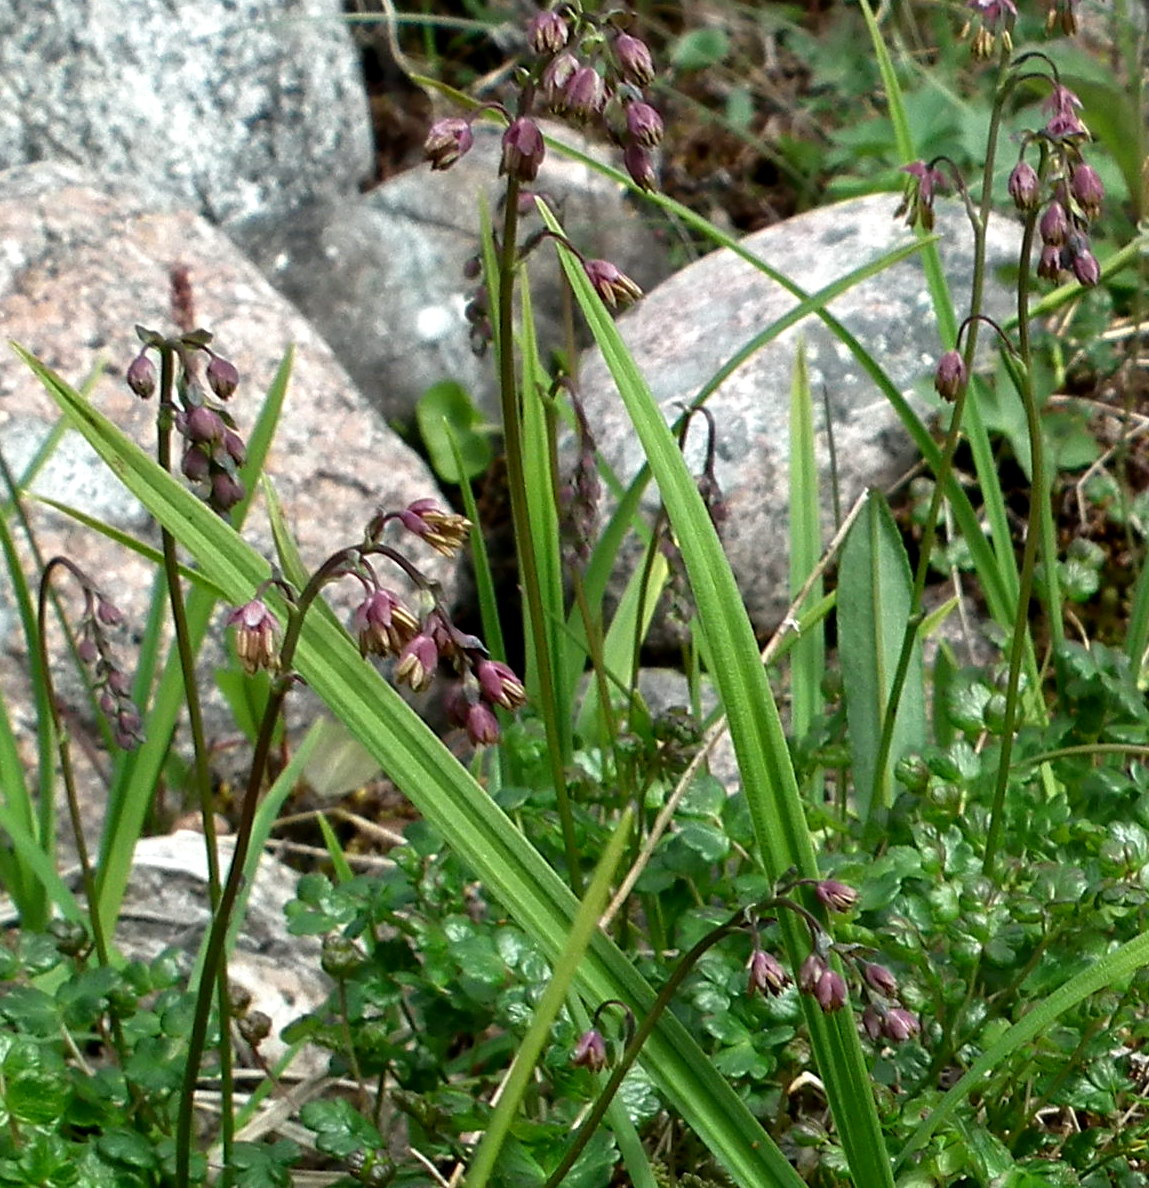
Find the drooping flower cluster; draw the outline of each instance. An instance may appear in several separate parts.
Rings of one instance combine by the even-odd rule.
[[[66,568],[79,582],[84,593],[85,607],[78,624],[77,651],[79,658],[89,669],[98,704],[109,724],[116,744],[123,749],[135,749],[143,740],[141,716],[131,696],[129,678],[116,661],[107,631],[123,624],[123,613],[98,589],[85,572],[67,558],[55,557],[45,568],[46,578],[55,567]]]
[[[857,946],[836,944],[820,924],[791,901],[779,897],[772,906],[788,907],[800,913],[810,928],[812,948],[798,970],[794,980],[799,992],[812,997],[824,1013],[834,1013],[849,1003],[850,989],[846,976],[836,966],[830,955],[837,953],[847,970],[853,967],[867,1002],[860,1019],[863,1029],[872,1040],[883,1038],[894,1043],[902,1042],[918,1034],[921,1023],[899,1002],[897,981],[887,968],[861,957]],[[756,938],[748,965],[748,994],[781,995],[791,983],[790,975],[778,957],[766,950]],[[858,895],[854,888],[833,879],[817,880],[800,879],[791,885],[810,884],[818,901],[830,912],[847,913],[857,905]]]
[[[161,410],[161,415],[171,415],[173,426],[185,442],[180,469],[203,500],[223,516],[244,498],[245,490],[238,473],[246,458],[246,448],[232,417],[223,404],[234,394],[240,379],[235,365],[210,349],[211,334],[197,329],[172,340],[139,326],[136,331],[144,346],[127,369],[125,378],[130,389],[141,399],[149,399],[157,388],[156,369],[148,353],[152,351],[172,356],[176,369],[174,391],[161,394],[168,406]],[[199,377],[199,364],[204,355],[208,359],[203,377],[216,401],[211,401]]]
[[[1076,95],[1054,78],[1051,94],[1042,108],[1048,118],[1044,128],[1030,136],[1027,143],[1038,143],[1043,164],[1040,174],[1022,157],[1011,173],[1007,189],[1017,209],[1029,215],[1041,209],[1037,228],[1042,246],[1036,273],[1043,278],[1058,281],[1064,273],[1071,273],[1081,285],[1092,287],[1100,280],[1100,267],[1091,249],[1088,228],[1100,213],[1105,190],[1095,169],[1084,161],[1082,151],[1090,136],[1078,113],[1082,104]]]
[[[323,584],[353,576],[363,588],[363,597],[352,613],[350,627],[363,657],[374,656],[395,660],[394,679],[419,693],[429,688],[443,664],[450,666],[460,678],[460,685],[448,701],[448,712],[475,745],[495,743],[501,735],[495,708],[514,710],[525,704],[526,696],[522,683],[507,665],[491,659],[481,640],[455,627],[434,586],[404,554],[381,540],[387,526],[395,523],[443,556],[451,556],[466,543],[471,526],[467,518],[442,508],[434,499],[424,498],[396,511],[379,510],[369,521],[362,544],[337,551],[316,571]],[[261,669],[277,670],[281,662],[277,647],[278,623],[261,598],[262,589],[252,601],[232,611],[226,624],[236,629],[236,651],[249,674]],[[418,587],[418,601],[414,609],[381,581],[371,558],[382,557],[396,564]],[[276,579],[266,585],[284,585]]]
[[[622,149],[624,165],[637,186],[650,191],[656,184],[654,154],[665,132],[662,120],[643,92],[655,76],[649,46],[619,25],[617,12],[602,20],[594,14],[566,6],[537,12],[527,28],[527,42],[533,57],[518,75],[519,91],[514,115],[500,102],[486,102],[468,117],[446,117],[432,124],[423,150],[433,170],[447,170],[473,147],[472,120],[485,110],[497,110],[506,121],[498,172],[527,188],[535,183],[546,155],[545,140],[533,113],[537,101],[557,117],[583,126],[597,122]],[[588,278],[605,304],[613,310],[630,304],[641,296],[641,288],[609,261],[582,259]],[[489,299],[485,286],[480,287],[466,307],[473,348],[481,354],[491,337]],[[534,210],[534,196],[528,188],[519,190],[520,214]]]

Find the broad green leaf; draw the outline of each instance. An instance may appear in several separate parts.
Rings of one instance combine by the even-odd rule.
[[[420,435],[435,473],[444,481],[458,485],[475,478],[487,469],[492,459],[491,429],[463,386],[455,380],[443,380],[429,387],[418,399],[415,412]]]
[[[876,771],[882,727],[910,609],[912,581],[905,549],[890,511],[880,495],[871,491],[866,506],[849,534],[842,552],[838,590],[838,637],[852,755],[857,811],[863,822],[889,806],[893,765],[907,749],[920,747],[925,742],[924,687],[920,642],[916,643],[898,711],[892,745],[884,772]]]

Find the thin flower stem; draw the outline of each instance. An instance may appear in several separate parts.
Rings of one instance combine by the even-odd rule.
[[[219,912],[221,889],[220,872],[209,759],[202,710],[184,598],[175,538],[169,530],[160,526],[164,570],[193,748],[195,780],[207,862],[209,902],[213,916]],[[234,1138],[233,1065],[230,1038],[230,1004],[226,952],[221,958],[216,992],[220,1017],[220,1086],[221,1090],[220,1139],[224,1165],[229,1165]],[[157,418],[157,462],[167,474],[172,471],[172,417],[176,354],[175,345],[166,344],[161,350],[160,409]]]
[[[944,491],[948,483],[961,434],[962,419],[970,387],[968,380],[957,393],[923,529],[921,549],[911,594],[910,609],[895,671],[886,705],[875,768],[871,805],[886,808],[886,774],[900,702],[908,674],[918,630],[923,619],[922,602],[940,520]],[[969,311],[963,356],[966,374],[972,375],[985,282],[986,233],[992,205],[992,189],[997,144],[1004,105],[1013,85],[1004,77],[1009,69],[1008,55],[1003,52],[999,67],[999,82],[991,115],[978,210],[969,209],[974,241],[974,258]]]
[[[210,1016],[210,988],[217,980],[222,964],[232,914],[243,880],[243,871],[249,850],[257,806],[274,740],[275,730],[284,701],[292,683],[291,666],[307,609],[333,574],[346,564],[351,550],[344,550],[331,557],[313,575],[295,607],[290,612],[280,655],[280,675],[272,684],[258,734],[236,834],[234,851],[218,909],[213,917],[205,949],[188,1049],[177,1124],[176,1153],[176,1188],[189,1188],[194,1096],[205,1046]]]
[[[53,557],[43,568],[38,592],[38,623],[37,638],[47,702],[56,739],[67,804],[75,841],[93,941],[100,966],[110,966],[110,953],[107,938],[97,905],[96,883],[85,838],[68,738],[60,718],[47,647],[47,607],[53,571],[60,566],[78,576],[73,564],[65,557]],[[120,1019],[114,1010],[108,1010],[112,1035],[121,1069],[126,1068],[129,1052]],[[141,1109],[144,1103],[137,1087],[129,1079],[128,1087],[135,1109]]]
[[[554,661],[550,651],[533,530],[526,493],[520,403],[515,364],[513,298],[517,263],[518,205],[521,185],[516,178],[508,176],[499,259],[498,294],[498,341],[500,393],[508,482],[519,564],[538,673],[536,685],[548,743],[548,750],[571,887],[577,896],[581,894],[581,874],[572,813],[565,776],[569,723],[560,723],[556,705]]]
[[[1009,657],[1009,670],[1001,737],[1001,749],[983,860],[983,874],[992,878],[1002,830],[1004,806],[1018,714],[1020,681],[1028,629],[1028,609],[1033,588],[1038,548],[1043,535],[1040,529],[1041,520],[1050,516],[1042,429],[1032,379],[1027,329],[1028,319],[1028,285],[1030,253],[1038,220],[1038,212],[1034,209],[1026,218],[1023,240],[1019,286],[1019,341],[1021,345],[1018,389],[1025,411],[1031,456],[1031,480],[1027,527],[1019,585],[1018,602]],[[1063,639],[1056,589],[1055,557],[1047,556],[1045,567],[1050,585],[1048,615],[1054,640]]]

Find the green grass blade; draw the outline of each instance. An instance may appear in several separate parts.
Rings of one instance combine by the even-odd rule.
[[[484,1188],[490,1177],[500,1150],[520,1107],[534,1069],[549,1035],[551,1027],[563,1004],[607,902],[610,886],[633,824],[633,812],[629,808],[622,816],[596,867],[592,880],[580,904],[558,962],[536,1008],[530,1025],[518,1048],[512,1065],[503,1083],[501,1096],[469,1167],[464,1183],[465,1188]]]
[[[577,258],[560,243],[556,245],[566,274],[618,388],[653,472],[681,549],[709,651],[712,674],[721,693],[763,864],[773,879],[792,867],[813,878],[818,872],[783,728],[758,653],[756,641],[731,570],[702,500],[670,430]],[[878,1188],[893,1184],[866,1067],[852,1014],[847,1012],[825,1017],[806,995],[803,1008],[815,1055],[855,1182]],[[808,942],[803,931],[787,919],[782,922],[792,962],[804,958]]]
[[[346,634],[320,616],[305,623],[298,659],[302,676],[386,769],[402,791],[553,961],[558,959],[576,911],[576,900],[564,883],[392,687],[361,658]],[[155,464],[57,376],[24,352],[19,352],[76,427],[159,521],[167,525],[231,602],[245,601],[269,572],[269,566],[225,524]],[[670,1013],[661,1018],[644,1051],[643,1063],[666,1097],[742,1188],[801,1188],[802,1181],[735,1092],[715,1070],[685,1027]],[[576,989],[590,1002],[619,998],[640,1016],[654,1004],[654,991],[608,937],[596,933],[576,976]]]
[[[822,551],[822,528],[812,402],[804,341],[800,339],[796,353],[791,386],[789,483],[790,561],[790,597],[795,599],[819,562]],[[825,649],[823,629],[820,623],[814,630],[799,637],[791,652],[792,732],[796,739],[802,739],[823,707],[822,681],[825,670]],[[818,579],[798,612],[820,600],[823,594],[823,582]],[[810,794],[816,804],[820,801],[821,779]]]
[[[878,492],[871,492],[865,508],[846,541],[842,552],[838,596],[839,648],[848,719],[858,814],[864,823],[889,806],[893,766],[906,749],[925,744],[924,683],[920,642],[916,642],[897,714],[892,744],[884,771],[877,771],[879,742],[910,607],[913,580],[903,542],[887,505]]]

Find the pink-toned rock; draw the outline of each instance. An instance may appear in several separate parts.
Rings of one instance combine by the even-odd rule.
[[[242,380],[229,405],[244,435],[251,430],[266,389],[289,345],[296,345],[295,367],[280,427],[266,467],[284,505],[306,564],[316,565],[336,547],[355,543],[376,506],[397,507],[439,492],[427,467],[373,413],[317,334],[220,232],[192,213],[151,213],[141,201],[92,188],[84,178],[59,166],[38,165],[0,173],[0,317],[6,334],[78,387],[92,376],[91,401],[145,449],[154,448],[156,400],[137,400],[124,383],[124,371],[139,349],[135,324],[170,333],[169,271],[174,264],[189,269],[198,324],[214,333],[213,346],[237,367]],[[130,633],[141,629],[153,575],[150,564],[29,499],[28,505],[42,557],[65,551],[90,573],[125,612]],[[154,544],[159,540],[147,517],[78,436],[70,432],[32,485],[35,492],[74,505]],[[0,367],[0,443],[9,466],[20,475],[59,413],[29,368],[11,354]],[[0,584],[0,636],[6,655],[1,688],[26,731],[33,721],[23,682],[23,641],[6,581]],[[410,554],[452,593],[454,566],[415,541]],[[244,534],[268,557],[274,557],[265,517],[257,501]],[[79,612],[83,603],[76,587],[60,582],[65,605]],[[333,598],[347,608],[356,598],[356,584],[345,582]],[[38,568],[25,550],[25,573],[30,582],[38,581]],[[211,632],[217,640],[223,636],[222,612]],[[214,731],[232,729],[217,715]],[[125,647],[125,666],[135,667]]]

